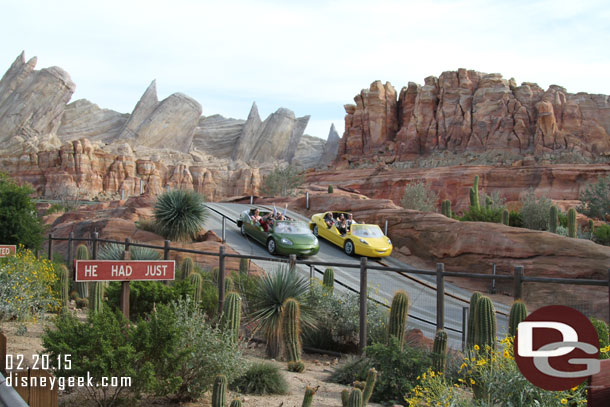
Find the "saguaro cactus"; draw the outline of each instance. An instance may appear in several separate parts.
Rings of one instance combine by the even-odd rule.
[[[226,393],[227,379],[225,375],[217,375],[214,382],[212,398],[212,407],[225,407],[226,399]]]
[[[77,245],[75,257],[78,260],[89,260],[90,256],[89,251],[87,246],[83,244]],[[89,282],[77,282],[76,287],[80,298],[89,298]]]
[[[334,191],[334,187],[331,185],[329,185],[328,188],[328,193],[333,193]]]
[[[283,336],[285,344],[286,353],[286,357],[289,362],[297,362],[301,360],[300,321],[300,306],[298,301],[293,298],[289,298],[284,301],[282,308],[282,324]]]
[[[477,301],[475,320],[475,345],[479,345],[483,350],[488,344],[491,348],[495,348],[496,330],[496,319],[494,305],[490,298],[483,296]]]
[[[360,389],[354,388],[356,389],[353,389],[350,395],[348,403],[348,407],[362,407],[363,398],[362,397],[362,392]]]
[[[95,313],[101,312],[103,308],[103,301],[105,289],[105,282],[101,281],[93,282],[93,286],[90,294],[89,303],[89,311]]]
[[[313,397],[317,391],[318,390],[308,386],[307,386],[305,390],[304,398],[302,403],[302,407],[311,407],[313,399]]]
[[[570,208],[567,213],[568,217],[568,236],[574,238],[578,237],[577,236],[577,228],[576,215],[576,211],[574,208]]]
[[[552,234],[557,232],[557,227],[559,223],[558,215],[558,211],[557,207],[553,205],[550,209],[549,214],[549,230]]]
[[[510,311],[509,318],[509,336],[515,336],[517,331],[518,324],[524,320],[527,316],[527,309],[525,303],[517,299],[513,304]]]
[[[373,367],[367,373],[367,377],[363,392],[363,402],[361,406],[366,407],[372,395],[375,384],[376,384],[377,372]]]
[[[449,218],[450,218],[452,214],[451,209],[451,201],[447,199],[447,200],[442,201],[441,206],[441,213],[445,216]]]
[[[434,340],[432,357],[433,355],[433,369],[437,372],[444,373],[446,364],[447,342],[448,336],[445,330],[441,329],[436,332]]]
[[[194,263],[191,257],[185,257],[180,265],[180,279],[185,280],[187,279],[190,274],[194,271]]]
[[[239,338],[239,334],[241,315],[241,310],[242,300],[240,296],[237,292],[229,292],[226,297],[223,307],[223,313],[221,319],[221,326],[230,332],[233,343],[237,342]]]
[[[510,214],[508,210],[506,209],[504,209],[502,213],[502,223],[507,226],[509,226],[510,218]]]
[[[234,290],[234,282],[232,278],[230,277],[225,277],[225,293],[227,293]]]
[[[341,395],[342,407],[348,407],[350,393],[349,390],[345,389],[343,391],[342,389]]]
[[[202,276],[198,273],[191,273],[188,277],[189,282],[193,285],[194,288],[193,299],[195,303],[199,303],[201,301],[202,297],[203,283]]]
[[[467,334],[467,348],[472,348],[475,343],[475,322],[476,308],[478,301],[482,296],[482,294],[478,292],[474,292],[471,297],[470,302],[468,321]]]
[[[323,276],[323,286],[328,289],[332,292],[334,289],[334,270],[331,268],[326,268],[326,269]]]
[[[394,295],[391,306],[388,327],[388,343],[390,337],[396,337],[400,344],[401,349],[404,347],[406,322],[407,323],[409,302],[408,295],[405,291],[399,290]]]
[[[242,407],[242,404],[241,400],[237,399],[235,399],[231,402],[230,407]]]
[[[471,187],[470,192],[470,204],[471,208],[478,210],[480,209],[479,194],[479,189],[478,191],[479,183],[479,177],[477,174],[474,179],[473,187]]]
[[[66,266],[62,264],[58,271],[60,282],[60,297],[63,310],[68,310],[69,298],[69,272]]]

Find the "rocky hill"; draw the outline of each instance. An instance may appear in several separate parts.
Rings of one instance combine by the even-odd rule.
[[[150,83],[130,115],[103,108],[83,98],[69,103],[76,88],[68,73],[58,67],[35,70],[36,57],[26,61],[23,52],[16,59],[0,81],[0,162],[4,170],[21,180],[31,182],[42,196],[51,196],[60,193],[59,185],[78,189],[83,196],[111,195],[139,193],[141,182],[145,190],[156,193],[168,186],[194,187],[214,198],[243,194],[257,194],[260,186],[261,175],[277,164],[287,163],[306,168],[329,162],[328,151],[336,150],[338,139],[334,133],[329,142],[304,134],[310,116],[297,118],[290,109],[280,108],[263,121],[259,116],[257,106],[253,105],[247,120],[237,120],[216,115],[202,116],[202,107],[197,101],[182,93],[175,93],[162,100],[158,100],[155,80]]]
[[[610,96],[583,93],[571,94],[560,86],[552,85],[545,91],[535,83],[525,82],[518,86],[514,79],[503,79],[501,74],[486,74],[472,70],[461,69],[442,73],[440,77],[428,76],[423,86],[411,82],[398,93],[389,82],[375,81],[354,98],[355,104],[346,104],[345,132],[341,140],[337,161],[341,163],[357,163],[372,159],[399,161],[413,160],[436,151],[463,152],[482,152],[495,150],[526,155],[541,155],[545,153],[574,152],[586,157],[598,157],[610,154]]]

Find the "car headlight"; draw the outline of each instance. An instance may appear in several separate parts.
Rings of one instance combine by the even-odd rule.
[[[359,238],[360,242],[366,245],[369,245],[369,243],[365,240],[361,238],[360,239]]]
[[[293,242],[290,240],[286,238],[282,238],[281,241],[282,244],[287,245],[293,245]]]
[[[387,240],[389,245],[392,245],[392,243],[390,239],[388,238]]]
[[[314,245],[318,245],[319,243],[318,239],[314,237],[313,244]]]

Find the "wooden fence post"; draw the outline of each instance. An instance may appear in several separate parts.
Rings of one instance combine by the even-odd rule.
[[[296,267],[296,255],[294,254],[290,254],[289,257],[289,271],[295,271]]]
[[[219,252],[219,262],[218,285],[218,315],[220,316],[222,313],[224,303],[225,295],[225,247],[220,245]]]
[[[53,260],[53,235],[50,233],[48,236],[48,260],[51,261]]]
[[[444,329],[444,263],[437,263],[436,277],[437,293],[436,318],[436,326],[437,330]]]
[[[129,310],[130,302],[130,281],[122,281],[121,286],[120,307],[123,314],[128,321],[130,317],[130,308]],[[123,253],[123,260],[130,260],[130,253],[127,248]],[[128,249],[128,239],[126,239],[126,246]]]
[[[514,269],[514,278],[513,282],[514,286],[513,291],[514,299],[515,301],[521,299],[522,299],[522,282],[523,270],[523,266],[516,266]]]
[[[360,266],[360,305],[359,309],[360,313],[359,317],[359,353],[361,356],[364,352],[367,343],[367,304],[368,294],[367,271],[367,257],[361,257]]]
[[[73,265],[73,252],[72,248],[73,244],[74,234],[73,232],[70,232],[68,240],[67,255],[67,262],[68,270],[72,271],[70,273],[72,281],[76,280],[75,279],[75,271]]]
[[[98,232],[94,232],[92,238],[92,260],[96,260],[97,258],[98,237],[99,236]]]

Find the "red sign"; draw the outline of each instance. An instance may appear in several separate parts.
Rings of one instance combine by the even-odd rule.
[[[139,261],[134,260],[130,261],[98,260],[75,260],[75,281],[136,281],[159,280],[175,280],[175,261],[171,260],[147,261],[143,260]]]
[[[6,257],[12,254],[15,254],[16,252],[16,245],[0,245],[0,258],[2,257]]]

